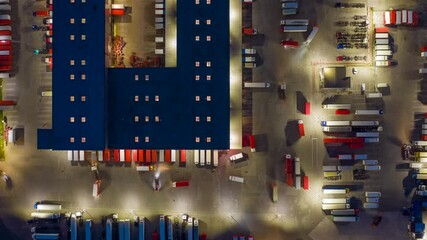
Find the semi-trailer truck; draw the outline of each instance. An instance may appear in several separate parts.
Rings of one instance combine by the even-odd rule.
[[[268,88],[270,87],[270,83],[258,82],[245,82],[244,85],[245,88]]]

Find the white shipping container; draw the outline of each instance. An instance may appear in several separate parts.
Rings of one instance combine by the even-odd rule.
[[[423,163],[427,163],[427,158],[419,157],[418,158],[417,156],[416,161]]]
[[[381,170],[381,166],[379,165],[365,165],[364,168],[365,170],[370,171],[377,171]]]
[[[390,59],[390,56],[375,56],[375,61],[386,61]]]
[[[379,125],[379,121],[351,121],[351,125],[354,126],[377,126]]]
[[[378,56],[389,56],[393,55],[392,51],[390,50],[377,50],[379,51],[375,51],[375,54]]]
[[[385,39],[375,39],[375,50],[389,50],[391,49],[389,45],[388,44],[390,43],[388,38],[383,38]],[[387,46],[388,47],[384,49],[383,46]]]
[[[365,209],[377,209],[379,206],[379,204],[377,203],[364,203],[363,205]]]
[[[328,172],[328,171],[332,172],[337,171],[337,166],[323,166],[323,171]]]
[[[235,176],[229,176],[229,180],[234,182],[243,183],[244,183],[244,178]]]
[[[206,150],[206,165],[211,165],[211,158],[212,154],[211,156],[211,150]]]
[[[159,150],[159,162],[164,162],[164,150]]]
[[[103,161],[103,152],[104,151],[100,150],[98,151],[97,152],[97,160],[99,161]],[[134,151],[138,151],[136,150],[131,150]]]
[[[424,164],[423,163],[415,162],[411,162],[410,164],[410,168],[415,168],[416,169],[425,167],[424,166]]]
[[[367,154],[354,154],[354,159],[357,160],[364,160],[368,158]]]
[[[119,152],[120,154],[119,159],[120,157],[120,162],[124,162],[125,160],[125,151],[124,150],[120,150]]]
[[[363,164],[366,165],[378,165],[378,160],[363,160]]]
[[[34,209],[38,210],[47,211],[54,211],[63,209],[61,204],[53,203],[36,202],[34,205]]]
[[[172,163],[176,162],[176,150],[171,150],[171,162],[174,162]]]
[[[402,22],[402,13],[399,9],[397,12],[396,10],[396,25],[400,25]]]
[[[407,15],[407,13],[408,15],[407,10],[402,10],[402,24],[407,24],[408,20]]]
[[[195,164],[199,164],[199,150],[194,150],[194,162]]]
[[[218,166],[219,159],[219,155],[218,150],[214,150],[213,155],[214,153],[213,160],[215,168],[217,166]]]
[[[427,146],[427,141],[412,141],[412,144],[416,146]]]
[[[382,98],[382,93],[377,92],[375,93],[369,93],[365,94],[366,98]]]
[[[295,178],[295,188],[297,189],[301,189],[301,176],[297,175]]]
[[[340,154],[339,156],[338,154],[338,159],[341,160],[352,160],[353,158],[351,154]]]
[[[333,210],[344,209],[348,209],[350,208],[350,204],[322,204],[322,209],[325,210]]]
[[[356,110],[355,113],[357,115],[379,115],[383,114],[383,110]]]
[[[205,165],[205,150],[200,150],[200,165],[203,166]]]
[[[295,175],[300,175],[301,173],[300,161],[299,157],[295,157],[294,163],[295,169]]]
[[[327,109],[349,109],[350,111],[351,107],[351,104],[324,104],[323,103],[322,108]]]
[[[356,137],[379,137],[379,132],[356,132]]]
[[[336,126],[334,127],[322,127],[322,130],[325,132],[352,132],[352,127],[350,126]]]
[[[331,213],[332,215],[337,216],[344,216],[357,215],[358,211],[358,209],[344,209],[342,210],[332,210]]]
[[[389,38],[389,34],[387,33],[375,33],[375,39],[385,38]]]
[[[321,121],[321,125],[324,126],[348,126],[350,125],[350,121]]]
[[[375,66],[380,67],[386,66],[390,66],[392,65],[392,61],[375,61]]]
[[[366,143],[378,143],[379,142],[379,138],[365,138],[364,141]]]
[[[375,197],[367,197],[366,200],[367,203],[379,203],[380,199],[381,198]]]
[[[270,83],[256,82],[245,82],[244,85],[245,88],[268,88],[270,87]]]
[[[349,192],[349,189],[347,188],[324,188],[323,190],[323,194],[345,194]]]
[[[334,222],[357,222],[359,219],[359,217],[355,216],[334,216],[333,219]]]
[[[348,203],[349,200],[346,198],[326,198],[322,199],[322,204],[331,204],[344,203]]]
[[[365,192],[365,197],[374,197],[378,198],[381,197],[381,192]]]

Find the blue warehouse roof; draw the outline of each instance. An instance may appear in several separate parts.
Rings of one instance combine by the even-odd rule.
[[[212,1],[209,5],[205,0],[196,5],[194,1],[177,0],[177,68],[105,68],[105,33],[104,28],[105,16],[104,1],[98,0],[85,1],[76,0],[76,2],[64,1],[55,2],[54,12],[53,79],[53,129],[38,129],[38,147],[42,149],[69,150],[76,149],[101,150],[106,148],[135,149],[229,149],[229,1]],[[70,64],[73,59],[74,65]]]

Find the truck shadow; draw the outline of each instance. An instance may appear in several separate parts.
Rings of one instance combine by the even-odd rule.
[[[292,121],[288,121],[287,124],[284,129],[286,141],[287,146],[291,146],[296,143],[299,138],[300,138],[298,128],[298,120],[290,120]]]

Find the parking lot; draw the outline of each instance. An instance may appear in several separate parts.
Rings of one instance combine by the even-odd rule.
[[[120,219],[132,219],[135,215],[147,217],[147,234],[159,229],[158,215],[162,214],[176,216],[186,213],[200,219],[200,233],[205,232],[209,239],[230,239],[233,234],[253,235],[257,239],[319,239],[341,238],[362,239],[406,239],[407,218],[400,213],[401,207],[410,205],[412,195],[405,193],[404,187],[408,180],[408,170],[397,167],[406,162],[401,159],[401,145],[413,139],[416,115],[426,111],[419,99],[421,80],[417,71],[421,63],[419,47],[427,43],[426,29],[408,27],[390,28],[390,34],[394,40],[395,52],[392,59],[398,64],[387,68],[373,67],[373,44],[366,49],[337,49],[336,31],[350,31],[351,27],[336,27],[336,21],[353,21],[353,15],[365,15],[374,22],[374,12],[394,7],[421,9],[426,6],[416,6],[420,1],[410,1],[404,4],[387,5],[382,1],[367,1],[364,9],[334,9],[335,1],[314,2],[301,0],[298,14],[287,17],[282,16],[280,4],[260,0],[243,8],[243,24],[252,26],[258,30],[258,35],[244,39],[243,47],[256,49],[257,68],[250,71],[248,81],[272,83],[269,89],[243,91],[245,125],[242,132],[255,134],[258,152],[252,154],[249,149],[242,149],[250,158],[240,163],[231,164],[227,157],[241,150],[235,149],[221,155],[219,167],[215,169],[199,168],[194,165],[192,151],[188,151],[188,162],[185,168],[176,165],[165,165],[161,175],[162,187],[160,193],[152,190],[153,173],[137,173],[134,165],[99,163],[102,190],[99,198],[92,198],[93,174],[88,163],[72,164],[66,160],[66,152],[36,151],[36,128],[50,127],[50,98],[41,98],[38,92],[40,87],[49,87],[51,83],[45,64],[31,51],[43,44],[38,35],[29,29],[36,20],[31,15],[32,10],[43,7],[41,2],[31,4],[18,2],[20,21],[21,47],[17,64],[21,67],[16,77],[3,85],[3,96],[16,96],[19,106],[13,111],[5,112],[11,125],[25,125],[25,144],[7,146],[7,160],[0,163],[0,168],[11,177],[12,185],[0,187],[0,231],[11,239],[29,239],[31,226],[25,223],[30,216],[34,202],[44,199],[62,201],[65,212],[84,211],[83,218],[94,220],[95,236],[102,237],[102,217],[117,212]],[[323,142],[324,135],[320,123],[325,120],[356,120],[379,120],[383,127],[379,143],[368,143],[361,150],[338,147],[326,148]],[[360,221],[355,223],[334,224],[321,208],[322,197],[321,188],[326,185],[350,187],[353,206],[361,208]],[[362,180],[353,180],[351,163],[339,181],[325,181],[321,168],[326,165],[339,165],[339,160],[334,157],[338,153],[368,154],[369,159],[378,159],[382,171],[368,172],[369,178]],[[309,27],[318,26],[320,30],[311,43],[298,49],[284,49],[279,41],[289,39],[304,42],[309,33],[280,33],[280,20],[287,18],[309,19]],[[284,153],[300,157],[302,172],[310,178],[310,190],[297,190],[286,185]],[[322,67],[345,66],[347,76],[351,77],[351,88],[344,90],[322,89],[319,73]],[[321,104],[330,97],[333,103],[351,103],[355,110],[378,107],[384,110],[383,116],[357,117],[350,115],[336,115],[335,111],[322,109]],[[361,93],[361,84],[366,83],[366,92],[374,92],[376,83],[388,83],[391,92],[384,95],[380,103],[369,103]],[[363,210],[364,191],[380,191],[382,195],[379,210]],[[297,138],[288,134],[292,123],[300,119],[304,121],[305,137]],[[145,54],[152,51],[154,31],[150,25],[150,43],[143,46],[132,43],[132,47]],[[311,115],[302,114],[298,107],[301,97],[311,103]],[[337,61],[337,55],[368,56],[364,61]],[[190,187],[181,189],[171,187],[171,181],[190,179]],[[277,182],[279,193],[278,203],[272,203],[271,182]],[[279,98],[277,87],[286,83],[286,101]],[[230,174],[246,178],[243,184],[228,181]],[[372,228],[372,217],[380,215],[384,218],[376,228]],[[67,240],[67,226],[64,221],[60,231]],[[369,25],[367,35],[372,44],[373,26]],[[144,32],[134,38],[147,38]],[[353,68],[357,68],[357,74],[352,73]],[[252,129],[248,129],[248,123],[252,123]]]

